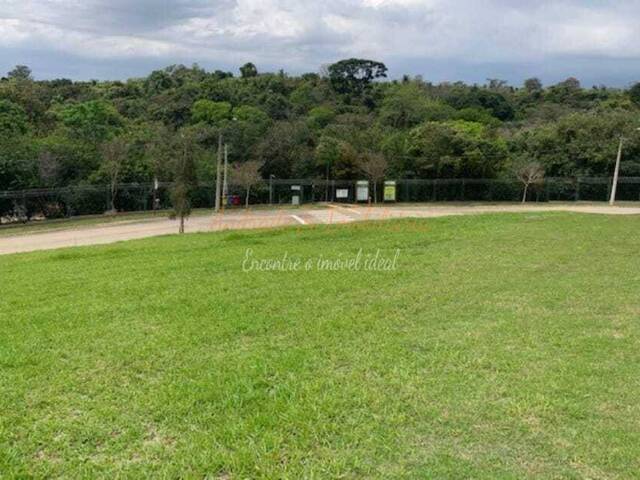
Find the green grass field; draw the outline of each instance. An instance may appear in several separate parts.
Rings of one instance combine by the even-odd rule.
[[[324,227],[163,237],[112,245],[0,257],[0,477],[253,478],[639,478],[640,466],[640,218],[568,214],[501,214]],[[346,258],[380,249],[386,257],[401,249],[396,271],[280,271],[243,273],[242,264],[248,247],[257,258]]]

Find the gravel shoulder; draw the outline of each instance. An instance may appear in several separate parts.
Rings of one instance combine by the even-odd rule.
[[[301,227],[314,224],[336,224],[372,220],[383,220],[393,218],[429,218],[445,216],[506,212],[539,212],[560,211],[593,214],[620,215],[640,215],[640,206],[618,206],[612,207],[607,204],[552,204],[536,205],[502,204],[481,204],[401,205],[367,206],[340,205],[314,206],[291,210],[281,208],[226,212],[222,214],[202,214],[189,218],[186,224],[186,233],[228,230],[267,228],[297,225]],[[178,222],[167,218],[151,219],[146,218],[138,220],[130,219],[104,224],[77,226],[70,223],[68,227],[47,231],[0,236],[0,255],[77,246],[113,243],[123,241],[177,233]]]

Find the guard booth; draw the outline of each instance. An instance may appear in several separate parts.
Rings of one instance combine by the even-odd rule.
[[[397,202],[397,185],[396,181],[385,181],[384,186],[384,202]]]
[[[369,181],[358,181],[356,187],[356,202],[368,202],[370,197],[369,196]]]

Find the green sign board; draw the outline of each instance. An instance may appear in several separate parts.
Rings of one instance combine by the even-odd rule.
[[[396,182],[394,181],[386,181],[384,187],[384,201],[387,202],[395,202],[396,200]]]

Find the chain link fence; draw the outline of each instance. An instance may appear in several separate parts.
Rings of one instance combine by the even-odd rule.
[[[2,223],[48,218],[59,218],[84,215],[102,214],[111,209],[111,188],[107,186],[76,186],[63,188],[14,191],[0,191],[0,219]],[[523,194],[523,184],[515,180],[489,179],[405,179],[396,181],[396,202],[520,202]],[[310,179],[273,179],[263,181],[249,189],[249,204],[301,204],[323,202],[339,202],[352,203],[357,201],[357,181]],[[530,186],[527,200],[536,202],[563,201],[605,201],[609,199],[612,182],[610,178],[547,178],[542,184]],[[117,210],[122,212],[145,211],[171,208],[170,193],[171,184],[163,183],[157,185],[151,184],[119,184],[113,202]],[[617,201],[640,201],[640,177],[624,177],[619,180]],[[213,208],[215,195],[213,183],[202,183],[196,188],[192,197],[193,208]],[[231,184],[228,188],[227,205],[231,207],[244,205],[246,201],[246,189]],[[376,187],[377,201],[383,201],[384,187],[382,182]],[[373,184],[369,183],[369,197],[374,201]]]

